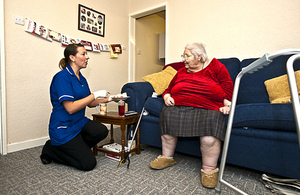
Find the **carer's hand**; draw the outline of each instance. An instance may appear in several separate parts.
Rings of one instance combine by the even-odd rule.
[[[110,92],[106,90],[98,90],[100,91],[93,92],[94,96],[95,99],[108,97],[110,94]]]
[[[164,98],[165,104],[167,106],[174,106],[175,104],[175,102],[173,98],[168,94],[166,94]]]
[[[227,106],[223,106],[225,107],[220,107],[219,111],[223,113],[224,115],[228,115],[230,112],[231,107]]]

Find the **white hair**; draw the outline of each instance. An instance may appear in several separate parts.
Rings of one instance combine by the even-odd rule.
[[[196,43],[188,44],[184,48],[190,50],[193,55],[194,55],[196,59],[197,58],[202,54],[202,56],[200,60],[200,61],[204,63],[208,58],[206,51],[205,46],[203,43],[199,43],[195,42]]]

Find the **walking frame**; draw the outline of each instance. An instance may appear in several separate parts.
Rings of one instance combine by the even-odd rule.
[[[295,60],[300,59],[300,49],[287,49],[285,50],[281,50],[270,55],[266,54],[246,67],[242,68],[241,72],[236,76],[235,82],[232,99],[231,109],[228,120],[222,155],[217,185],[215,189],[215,194],[221,194],[221,184],[224,184],[232,190],[240,194],[246,195],[246,193],[234,186],[224,180],[223,179],[223,172],[224,174],[226,160],[231,133],[234,115],[237,99],[240,81],[243,75],[251,74],[269,65],[272,61],[275,58],[282,55],[288,55],[295,54],[288,59],[286,66],[288,79],[290,90],[296,126],[299,143],[300,148],[300,107],[299,98],[296,80],[294,72],[293,64]]]

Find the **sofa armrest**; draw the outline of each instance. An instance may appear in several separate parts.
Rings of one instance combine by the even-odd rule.
[[[145,101],[149,95],[151,97],[154,90],[152,86],[149,82],[130,82],[132,83],[128,83],[123,86],[121,92],[122,93],[126,92],[128,96],[130,96],[131,97],[127,99],[126,102],[128,105],[128,110],[132,111],[136,111],[139,113],[141,112],[144,105]]]

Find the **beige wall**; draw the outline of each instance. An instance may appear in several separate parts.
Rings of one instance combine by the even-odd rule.
[[[138,12],[165,3],[167,4],[166,23],[167,50],[166,57],[166,63],[179,61],[185,45],[192,42],[198,41],[206,44],[209,57],[224,57],[235,56],[241,59],[252,57],[259,57],[266,53],[272,53],[278,50],[289,48],[300,48],[300,30],[299,26],[300,22],[300,0],[288,0],[284,1],[280,0],[254,0],[250,1],[246,0],[224,0],[226,1],[214,0],[207,1],[191,0],[184,1],[180,0],[129,0],[130,4],[130,14]]]
[[[114,1],[100,0],[96,1],[90,0],[83,1],[77,0],[54,1],[20,0],[4,0],[5,16],[5,27],[7,114],[7,144],[11,144],[39,138],[47,136],[48,121],[51,110],[49,95],[49,85],[54,74],[59,70],[57,65],[64,49],[59,43],[46,41],[36,36],[24,32],[24,26],[14,24],[14,14],[28,18],[67,35],[100,43],[120,43],[127,47],[129,43],[129,15],[163,4],[167,6],[166,19],[166,63],[179,61],[185,45],[190,42],[199,41],[206,43],[209,57],[226,57],[235,56],[241,59],[261,56],[265,53],[272,53],[278,50],[288,48],[299,48],[300,44],[300,0],[254,0],[250,1],[244,0],[228,0],[224,1],[216,0],[207,1],[191,0],[184,1],[180,0],[118,0]],[[118,93],[123,84],[128,81],[128,52],[130,48],[129,48],[115,60],[110,59],[108,53],[90,53],[90,60],[88,68],[82,72],[88,80],[91,90],[107,89],[114,93]],[[104,38],[77,30],[77,11],[80,3],[106,14],[106,34]],[[117,109],[115,103],[110,103],[109,110]],[[96,110],[88,108],[87,117]]]
[[[57,41],[50,42],[24,31],[25,27],[14,23],[14,16],[17,15],[33,20],[50,28],[72,37],[93,42],[108,44],[113,43],[119,43],[127,47],[128,45],[128,1],[120,0],[113,1],[101,0],[96,1],[90,0],[81,1],[79,0],[67,0],[63,1],[57,0],[47,1],[25,0],[4,0],[5,18],[6,81],[7,103],[7,145],[48,136],[48,124],[51,108],[49,93],[49,85],[54,74],[59,71],[58,64],[59,60],[63,57],[63,52],[64,48]],[[97,53],[89,52],[90,59],[87,69],[82,70],[82,74],[86,77],[89,83],[91,91],[106,89],[110,91],[114,94],[119,93],[123,84],[127,82],[128,70],[128,54],[126,50],[116,59],[110,59],[108,52]],[[78,4],[82,4],[93,9],[105,14],[106,21],[105,38],[91,34],[77,30],[78,10]],[[115,103],[109,103],[108,110],[117,110],[117,104]],[[96,109],[88,109],[86,114],[89,118],[93,112],[94,114]]]
[[[154,14],[147,16],[136,20],[136,34],[135,38],[136,48],[135,50],[136,54],[135,79],[137,81],[143,81],[142,78],[144,76],[161,71],[164,65],[164,61],[159,60],[159,54],[158,50],[159,46],[159,34],[165,32],[165,19],[159,14]],[[138,54],[137,50],[140,50],[142,53]]]

